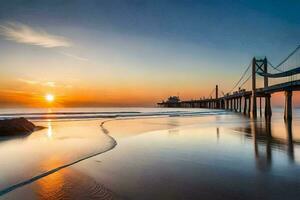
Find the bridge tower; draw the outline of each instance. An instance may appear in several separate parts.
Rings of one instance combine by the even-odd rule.
[[[266,118],[270,118],[272,114],[271,105],[271,96],[270,94],[266,94],[265,97],[265,116]],[[263,71],[264,73],[268,73],[268,62],[266,56],[263,61]],[[268,86],[268,77],[266,76],[264,76],[264,88],[267,88]]]
[[[253,118],[256,118],[257,116],[257,109],[256,92],[256,69],[257,61],[255,57],[253,57],[252,62],[252,114]]]
[[[216,97],[215,102],[215,108],[217,108],[218,109],[220,105],[219,106],[218,97],[218,85],[216,85],[215,92],[215,99]]]
[[[257,116],[257,105],[256,82],[256,75],[257,69],[259,69],[265,73],[269,72],[268,71],[268,62],[266,57],[263,59],[257,59],[254,57],[252,61],[252,110],[252,114],[253,118],[256,118]],[[271,95],[269,94],[265,94],[265,117],[267,118],[271,117],[272,113],[271,108]],[[268,86],[268,77],[266,76],[264,76],[264,88],[267,88]]]

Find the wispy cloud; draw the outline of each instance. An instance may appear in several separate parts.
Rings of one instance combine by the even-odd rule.
[[[39,82],[37,81],[31,80],[21,79],[22,78],[18,79],[18,81],[28,84],[32,85],[39,84]]]
[[[49,81],[47,82],[42,84],[42,85],[50,87],[56,87],[56,83],[51,81]]]
[[[76,59],[82,61],[90,61],[86,58],[82,57],[72,54],[65,52],[60,52],[61,54],[71,58]]]
[[[16,79],[20,82],[25,83],[31,85],[38,85],[52,87],[56,87],[56,83],[52,81],[45,81],[47,82],[35,80],[30,80],[19,78],[20,79]]]
[[[18,78],[17,81],[30,85],[32,85],[44,87],[59,88],[59,87],[62,88],[72,88],[73,86],[69,84],[63,83],[59,83],[52,81],[35,80],[31,80],[20,78]]]
[[[59,36],[50,34],[43,30],[39,29],[35,29],[27,25],[20,23],[12,22],[8,22],[4,24],[0,24],[0,35],[4,36],[6,39],[20,43],[24,43],[32,45],[35,45],[47,48],[62,47],[68,47],[72,45],[66,38]]]

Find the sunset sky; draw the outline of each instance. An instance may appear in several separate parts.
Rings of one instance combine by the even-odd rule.
[[[221,90],[227,92],[244,71],[253,56],[267,56],[272,63],[277,64],[292,50],[299,44],[300,26],[300,2],[295,0],[277,1],[256,0],[250,1],[199,0],[195,1],[157,0],[143,0],[57,1],[12,0],[0,2],[0,106],[48,106],[44,96],[52,93],[55,97],[55,106],[150,106],[171,95],[179,94],[182,99],[197,98],[208,95],[217,83]]]

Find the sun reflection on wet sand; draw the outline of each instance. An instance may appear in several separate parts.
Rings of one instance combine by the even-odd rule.
[[[77,171],[71,168],[67,168],[60,171],[56,172],[37,181],[30,185],[34,194],[38,199],[43,200],[53,200],[64,199],[62,200],[71,199],[69,200],[78,199],[101,199],[105,200],[116,199],[114,194],[103,186],[84,174]],[[43,165],[48,167],[44,169],[53,167],[62,164],[59,158],[54,157],[44,162]]]
[[[48,124],[47,122],[48,125],[47,136],[50,140],[51,139],[53,134],[52,129],[52,127],[51,120],[48,120]]]
[[[48,176],[40,180],[33,184],[35,193],[37,193],[38,199],[59,199],[60,196],[66,196],[62,193],[64,192],[63,187],[65,187],[65,174],[68,173],[68,169],[63,172],[60,172],[54,173],[50,176]],[[45,160],[42,164],[43,167],[45,165],[44,170],[58,166],[62,164],[61,160],[60,160],[56,157],[52,158],[48,159],[50,160]]]

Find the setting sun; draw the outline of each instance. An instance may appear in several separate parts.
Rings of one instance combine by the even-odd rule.
[[[45,97],[46,101],[49,102],[53,102],[54,100],[54,95],[50,94],[47,94]]]

